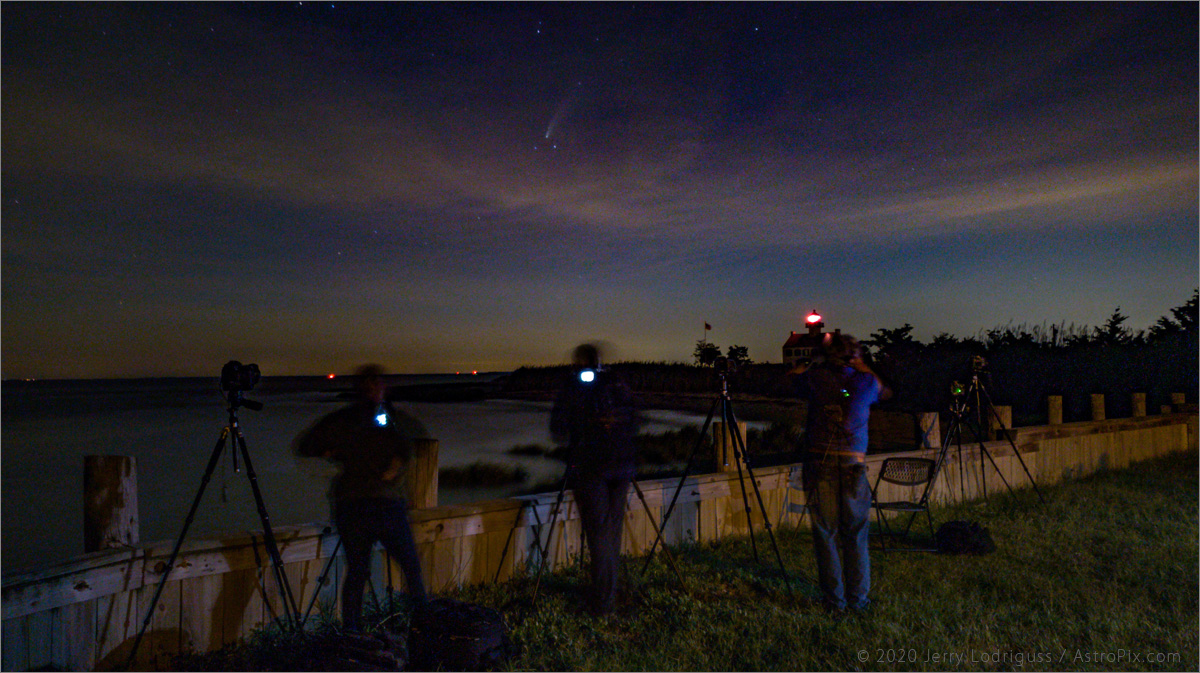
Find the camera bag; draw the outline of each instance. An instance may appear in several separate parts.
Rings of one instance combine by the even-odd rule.
[[[413,614],[410,625],[408,642],[409,670],[430,671],[442,670],[455,671],[479,671],[495,669],[503,664],[512,654],[512,645],[501,615],[496,610],[447,598],[436,598]]]
[[[980,555],[994,552],[996,547],[988,529],[975,522],[957,520],[946,522],[939,527],[935,534],[936,545],[939,553]]]

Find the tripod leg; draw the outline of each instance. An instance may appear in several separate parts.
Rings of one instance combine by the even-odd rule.
[[[942,470],[946,461],[948,445],[944,440],[939,448],[934,468],[924,490],[923,490],[920,502],[927,503],[932,494],[936,481]]]
[[[167,580],[176,560],[187,532],[193,522],[194,517],[226,443],[230,431],[229,427],[224,427],[211,454],[199,488],[194,498],[188,513],[182,530],[176,541],[165,567],[163,573],[147,611],[146,616],[131,649],[125,668],[130,668],[136,658],[137,651],[153,617],[155,609],[164,589]]]
[[[789,576],[787,572],[775,537],[772,528],[762,496],[751,468],[746,458],[746,447],[745,442],[738,428],[731,402],[729,408],[729,418],[732,422],[731,426],[734,430],[735,448],[738,453],[737,458],[739,462],[744,463],[764,521],[764,526],[770,540],[786,585],[790,594],[792,590]],[[745,486],[743,482],[742,488],[745,495]]]
[[[990,395],[981,384],[980,389],[983,393],[984,399],[996,422],[999,429],[1003,432],[1029,481],[1040,502],[1044,505],[1046,501],[1031,473],[1017,448],[1011,433],[1008,428],[1004,426],[1003,421],[991,400]]]
[[[385,565],[387,576],[387,582],[388,604],[389,615],[395,613],[394,596],[395,592],[393,583],[392,572],[392,559],[391,554],[385,547]]]
[[[965,487],[964,466],[962,456],[961,427],[961,418],[955,411],[955,417],[948,429],[944,444],[948,449],[951,444],[957,445],[956,454],[960,484],[960,498],[959,503],[965,502]]]
[[[739,427],[733,414],[729,400],[722,398],[722,419],[730,435],[735,453],[734,460],[738,475],[744,509],[747,519],[747,523],[755,564],[760,562],[754,530],[751,508],[749,502],[742,466],[745,461],[744,447]],[[766,523],[769,531],[770,524],[768,519]],[[750,469],[746,462],[746,470]]]
[[[509,532],[499,560],[497,570],[493,581],[494,585],[499,583],[500,576],[507,553],[510,544],[517,526],[520,523],[522,515],[526,506],[528,506],[528,501],[522,501],[522,505],[518,508],[517,515]]]
[[[656,531],[656,537],[660,532],[659,526],[655,520],[646,500],[636,480],[632,480],[631,483],[647,515],[649,521]],[[668,563],[682,586],[687,592],[688,588],[672,556],[664,544],[663,551],[664,555],[667,559]]]
[[[341,547],[341,541],[340,536],[324,567],[318,577],[312,599],[303,614],[300,620],[300,626],[303,627],[307,620],[320,594],[320,588],[326,584],[330,572],[336,559],[337,554]]]
[[[647,555],[642,571],[642,576],[645,576],[659,542],[663,537],[663,533],[685,483],[692,470],[695,457],[711,425],[713,417],[722,401],[722,398],[716,398],[706,418],[696,442],[693,446],[683,473],[673,495],[667,510],[664,514],[655,539]]]
[[[1015,496],[1015,491],[1011,486],[991,454],[987,449],[983,440],[982,429],[976,426],[974,429],[979,444],[981,468],[979,477],[985,500],[987,497],[985,468],[986,466],[985,459],[990,462],[1009,493]]]
[[[977,483],[983,498],[987,500],[987,488],[984,470],[986,466],[985,446],[981,429],[978,424],[964,415],[964,424],[972,433],[979,447],[980,459],[980,469],[977,476]]]
[[[545,550],[541,555],[537,573],[532,601],[535,605],[540,586],[540,582],[552,542],[554,532],[554,528],[564,496],[571,468],[570,457],[570,452],[568,452],[567,459],[567,465],[552,514],[549,525]]]
[[[282,603],[282,611],[288,615],[288,624],[294,628],[299,628],[299,610],[283,567],[283,561],[270,522],[266,507],[250,457],[245,440],[235,425],[233,429],[246,468],[247,476],[250,482],[261,522],[264,528],[264,542],[271,560]]]

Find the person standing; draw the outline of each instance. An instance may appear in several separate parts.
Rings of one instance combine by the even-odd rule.
[[[555,443],[568,446],[568,470],[591,559],[590,572],[592,583],[589,607],[594,615],[608,614],[615,608],[621,538],[628,489],[635,474],[635,440],[640,420],[631,390],[612,372],[600,369],[599,349],[590,343],[575,348],[573,374],[556,400],[551,412],[550,429]]]
[[[426,429],[416,418],[394,409],[387,400],[382,366],[365,364],[355,372],[358,401],[322,418],[296,438],[293,449],[300,456],[326,458],[339,464],[340,469],[331,486],[334,519],[347,560],[347,572],[342,589],[343,627],[350,632],[360,631],[363,593],[370,571],[370,556],[374,543],[379,541],[402,568],[409,594],[418,605],[424,604],[427,599],[415,543],[408,518],[408,509],[405,495],[406,471],[413,455],[413,439],[428,437]]]
[[[868,547],[869,518],[872,496],[866,473],[865,459],[868,442],[868,424],[871,404],[890,397],[890,391],[865,360],[861,346],[851,335],[835,333],[825,335],[818,358],[812,363],[802,363],[789,372],[797,393],[807,400],[806,447],[803,460],[802,477],[806,498],[812,517],[812,528],[819,583],[825,608],[836,615],[848,608],[857,612],[864,612],[869,606],[870,570]]]

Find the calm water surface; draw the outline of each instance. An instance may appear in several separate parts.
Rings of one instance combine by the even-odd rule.
[[[2,561],[4,575],[73,557],[83,552],[83,463],[85,455],[130,455],[137,461],[141,542],[177,539],[219,437],[228,420],[226,401],[214,378],[115,381],[3,382],[0,431],[2,488]],[[293,438],[316,419],[343,404],[344,381],[265,379],[247,397],[264,403],[263,411],[238,410],[239,420],[273,526],[328,520],[328,503],[324,495],[333,470],[326,461],[295,458],[289,448]],[[439,458],[442,467],[466,465],[479,460],[525,467],[532,483],[561,475],[562,464],[546,459],[508,456],[506,450],[520,444],[552,445],[548,431],[549,403],[500,400],[457,403],[397,403],[398,407],[418,417],[440,443]],[[235,473],[228,444],[203,496],[188,538],[261,528],[244,465]],[[703,416],[648,409],[645,432],[658,432],[703,423]],[[450,504],[503,496],[515,489],[441,490],[439,503]],[[457,378],[452,375],[393,377],[392,384],[441,383]]]

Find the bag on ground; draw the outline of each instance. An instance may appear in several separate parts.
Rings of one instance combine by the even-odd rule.
[[[937,548],[940,553],[981,555],[993,552],[996,548],[988,529],[975,522],[963,521],[949,521],[940,526],[935,535]]]
[[[446,598],[436,598],[413,614],[409,632],[408,650],[410,670],[433,671],[439,670],[458,671],[480,671],[494,669],[502,665],[511,655],[512,646],[500,613],[492,609]]]

